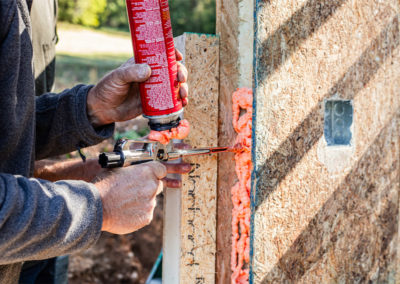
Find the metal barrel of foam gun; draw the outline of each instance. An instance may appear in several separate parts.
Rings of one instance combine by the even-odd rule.
[[[114,168],[140,164],[152,161],[166,162],[178,160],[184,157],[201,155],[216,154],[226,152],[236,152],[241,150],[238,146],[230,147],[211,147],[191,149],[179,149],[172,143],[165,145],[155,141],[147,140],[140,141],[130,140],[125,140],[121,139],[116,144],[113,152],[107,153],[102,153],[99,158],[100,165],[104,168]]]

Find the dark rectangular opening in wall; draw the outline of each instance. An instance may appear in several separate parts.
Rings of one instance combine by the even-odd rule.
[[[348,100],[326,100],[325,103],[324,128],[324,135],[328,146],[342,146],[351,145],[352,136],[353,136],[351,127],[353,123],[353,108],[352,101]]]

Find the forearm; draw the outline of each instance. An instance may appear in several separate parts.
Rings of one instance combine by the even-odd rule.
[[[35,162],[35,168],[34,177],[46,180],[55,182],[61,180],[80,180],[90,182],[98,175],[104,171],[100,166],[97,159],[88,159],[85,163],[80,159],[71,159],[73,160],[63,161],[43,160]]]
[[[94,185],[81,181],[62,181],[53,183],[37,179],[30,179],[23,177],[0,173],[0,265],[30,260],[38,260],[71,253],[84,249],[95,243],[100,235],[102,223],[102,203],[98,191]]]

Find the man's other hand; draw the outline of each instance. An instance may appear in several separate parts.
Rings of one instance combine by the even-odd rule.
[[[117,234],[125,234],[133,232],[149,224],[153,218],[153,212],[156,205],[156,198],[163,190],[164,184],[170,187],[175,187],[180,186],[180,182],[172,180],[165,180],[167,173],[187,173],[191,169],[190,164],[184,163],[165,166],[158,162],[150,162],[145,164],[111,170],[104,174],[99,180],[94,182],[95,186],[99,190],[103,205],[103,223],[102,230]]]
[[[97,127],[115,122],[130,120],[138,116],[142,113],[141,102],[138,83],[148,80],[151,75],[151,68],[146,64],[135,64],[134,59],[132,58],[115,70],[111,72],[101,79],[99,83],[94,86],[89,92],[87,100],[87,110],[89,119],[95,128]],[[178,79],[180,83],[180,94],[184,107],[188,101],[187,71],[185,67],[178,62]],[[176,49],[176,57],[178,61],[182,60],[182,56]]]

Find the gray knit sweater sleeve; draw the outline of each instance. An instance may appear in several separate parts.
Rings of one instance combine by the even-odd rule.
[[[101,231],[102,219],[102,203],[96,188],[90,184],[78,181],[64,181],[52,183],[36,179],[29,179],[24,177],[5,174],[0,174],[0,265],[8,264],[23,261],[44,259],[60,255],[69,254],[88,247],[97,241]]]
[[[60,94],[55,94],[49,93],[36,98],[36,159],[38,160],[49,157],[70,152],[77,149],[97,144],[111,136],[114,130],[114,124],[107,125],[96,129],[94,129],[88,119],[86,108],[86,104],[88,92],[92,86],[79,85],[71,89],[66,90]]]
[[[77,144],[91,145],[101,141],[112,133],[113,125],[98,129],[93,129],[88,120],[86,112],[86,97],[90,86],[81,85],[57,95],[51,93],[35,100],[32,58],[32,47],[30,27],[29,6],[32,1],[24,0],[0,0],[0,283],[14,283],[18,278],[19,262],[27,260],[38,260],[71,253],[88,247],[96,241],[100,235],[102,222],[102,206],[100,197],[94,185],[79,181],[62,181],[55,183],[28,178],[33,169],[33,160],[74,150]]]

